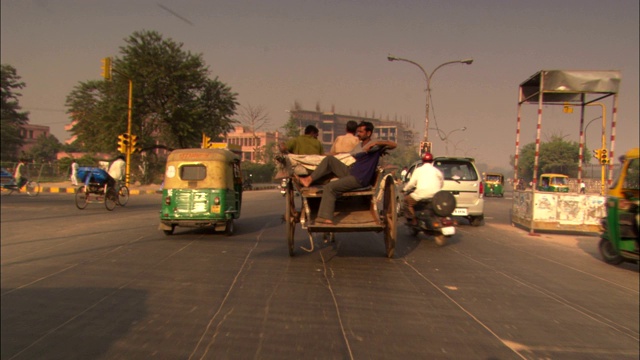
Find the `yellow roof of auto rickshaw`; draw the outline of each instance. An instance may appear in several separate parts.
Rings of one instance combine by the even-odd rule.
[[[230,150],[217,148],[210,149],[206,148],[194,148],[190,149],[178,149],[171,152],[167,159],[168,162],[175,161],[191,162],[206,161],[221,161],[230,162],[239,161],[240,157]]]
[[[500,173],[494,173],[488,172],[484,174],[487,176],[491,176],[489,175],[495,176],[499,176],[503,177],[504,175]]]
[[[568,176],[563,174],[547,173],[543,174],[542,173],[541,177],[561,177],[568,178]]]
[[[636,147],[629,150],[625,153],[625,158],[633,159],[634,158],[639,158],[640,156],[640,148]]]

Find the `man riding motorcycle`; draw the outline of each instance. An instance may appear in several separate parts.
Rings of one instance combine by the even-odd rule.
[[[404,199],[407,211],[406,221],[411,225],[417,225],[417,221],[415,214],[414,206],[420,201],[430,199],[443,187],[444,182],[444,178],[443,174],[440,170],[433,166],[433,157],[431,153],[425,153],[422,158],[423,165],[414,170],[409,181],[403,188],[403,192],[406,193],[414,189],[414,191],[406,195]]]

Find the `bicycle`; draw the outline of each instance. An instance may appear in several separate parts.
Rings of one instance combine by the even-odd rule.
[[[20,193],[22,188],[24,188],[29,196],[36,196],[40,193],[41,189],[40,184],[36,181],[32,181],[28,180],[24,181],[20,186],[14,181],[2,185],[2,189],[8,190],[10,196],[14,192]]]
[[[116,204],[123,207],[127,204],[129,199],[130,193],[129,189],[124,183],[118,182],[116,185],[117,193]]]

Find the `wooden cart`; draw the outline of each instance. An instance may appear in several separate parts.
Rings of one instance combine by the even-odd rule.
[[[384,232],[384,239],[387,258],[394,257],[397,233],[397,223],[395,183],[392,174],[385,174],[381,167],[378,167],[373,183],[369,186],[344,193],[336,200],[334,224],[315,223],[316,218],[323,190],[321,185],[307,188],[301,186],[293,176],[289,176],[285,190],[285,213],[284,217],[290,257],[295,253],[294,239],[295,229],[298,223],[308,232],[311,245],[310,249],[302,248],[308,251],[313,251],[314,246],[313,233],[321,233],[330,234],[333,239],[333,233],[348,232]],[[301,203],[300,208],[296,208],[295,193],[300,192]],[[381,200],[383,208],[379,209],[378,204]]]

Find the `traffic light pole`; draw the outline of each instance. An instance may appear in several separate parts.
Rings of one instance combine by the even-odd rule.
[[[125,185],[129,188],[130,182],[130,163],[131,155],[133,148],[131,139],[132,123],[132,105],[133,85],[132,80],[128,78],[129,82],[129,87],[128,110],[128,116],[127,133],[129,134],[130,140],[127,146],[126,159],[125,181]]]

